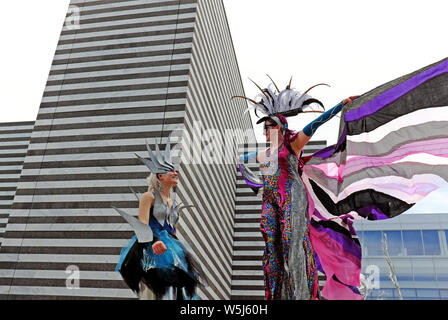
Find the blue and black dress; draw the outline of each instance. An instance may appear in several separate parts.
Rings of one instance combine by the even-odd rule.
[[[154,205],[150,208],[149,223],[149,227],[153,234],[152,242],[142,243],[137,240],[137,236],[133,237],[127,246],[122,249],[119,262],[116,267],[116,271],[120,273],[127,284],[134,292],[139,293],[140,289],[139,283],[142,282],[155,294],[156,299],[165,299],[168,291],[174,292],[174,299],[197,299],[195,292],[200,278],[205,279],[199,264],[193,257],[188,249],[188,245],[179,241],[175,234],[175,228],[179,218],[179,209],[183,208],[175,205],[171,208],[166,204],[163,201],[159,191],[154,191]],[[162,241],[165,245],[167,249],[163,254],[158,255],[153,252],[152,245],[158,241]]]

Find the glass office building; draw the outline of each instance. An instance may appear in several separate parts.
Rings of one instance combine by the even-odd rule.
[[[379,281],[375,287],[375,280],[370,279],[373,288],[369,292],[367,299],[381,299],[390,300],[399,298],[397,289],[389,277],[390,269],[385,259],[382,244],[382,240],[386,235],[389,255],[395,270],[397,280],[403,299],[421,300],[448,299],[448,214],[403,214],[390,220],[378,221],[356,221],[355,226],[362,245],[363,254],[362,273],[368,278],[374,276],[372,272],[379,272]]]

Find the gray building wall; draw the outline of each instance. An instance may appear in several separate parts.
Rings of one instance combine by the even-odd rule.
[[[12,123],[1,123],[0,126],[0,247],[3,241],[3,236],[5,231],[17,186],[20,176],[24,159],[26,155],[31,134],[34,126],[34,122],[16,122]]]
[[[72,0],[70,4],[80,7],[80,29],[63,28],[26,155],[11,209],[7,208],[9,219],[0,253],[0,299],[86,299],[131,299],[136,298],[114,270],[121,249],[132,236],[132,230],[110,206],[117,206],[137,216],[139,204],[129,189],[129,185],[140,193],[146,191],[148,170],[137,161],[134,153],[146,156],[145,139],[152,145],[157,142],[164,149],[167,135],[175,129],[183,129],[182,147],[189,146],[186,136],[195,132],[194,120],[200,120],[205,129],[253,128],[248,115],[242,116],[246,104],[241,101],[230,101],[231,95],[244,94],[221,0],[211,1],[168,0],[146,1],[105,0],[95,1]],[[235,184],[234,165],[214,163],[208,165],[183,163],[181,167],[181,182],[177,192],[178,201],[195,205],[193,210],[185,211],[179,223],[178,237],[191,243],[210,280],[210,287],[198,290],[202,299],[228,299],[231,295],[231,286]],[[67,289],[67,267],[73,265],[80,269],[80,289]],[[235,141],[244,142],[239,135]]]
[[[203,289],[205,296],[211,299],[231,299],[232,260],[236,178],[234,173],[235,165],[236,146],[243,141],[244,136],[235,132],[245,132],[249,141],[256,141],[249,115],[243,113],[247,106],[245,102],[240,100],[231,100],[231,96],[244,94],[243,88],[222,1],[202,0],[198,2],[196,21],[193,39],[191,63],[186,101],[184,141],[185,151],[187,151],[189,142],[191,156],[187,164],[182,163],[181,182],[178,193],[186,202],[195,205],[194,209],[184,214],[179,230],[188,242],[198,244],[197,250],[210,281],[210,286]]]

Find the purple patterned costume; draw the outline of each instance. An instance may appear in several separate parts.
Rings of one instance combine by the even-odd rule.
[[[318,281],[312,246],[308,234],[308,221],[306,217],[308,201],[306,191],[298,174],[298,159],[285,146],[281,146],[278,155],[278,161],[271,161],[260,165],[261,171],[266,171],[273,169],[271,174],[263,175],[263,208],[261,218],[261,230],[265,243],[265,248],[263,258],[263,264],[265,287],[265,300],[282,299],[316,299],[318,295]],[[292,192],[292,188],[298,188],[302,191],[298,193]],[[270,157],[269,148],[266,155]],[[302,199],[296,199],[292,199],[298,196]],[[291,232],[293,226],[294,233]]]

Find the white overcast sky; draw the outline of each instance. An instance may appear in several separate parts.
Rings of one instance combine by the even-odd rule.
[[[248,79],[250,77],[262,86],[269,84],[267,73],[283,88],[293,75],[293,88],[303,90],[317,83],[324,82],[332,86],[317,88],[310,93],[320,100],[329,108],[348,96],[361,94],[379,85],[444,58],[448,55],[447,29],[448,0],[366,0],[362,1],[348,0],[224,0],[236,53],[247,97],[254,97],[258,92]],[[0,122],[35,120],[58,39],[70,0],[22,0],[18,1],[3,1],[0,7],[0,29],[2,44],[0,52],[0,91],[1,105]],[[448,194],[447,188],[410,209],[416,212],[446,212],[443,205]],[[315,139],[322,139],[332,143],[336,142],[339,119],[334,119],[320,128],[315,135]],[[300,129],[316,115],[303,115],[289,121],[292,129]],[[261,138],[260,127],[256,127],[257,136]]]

